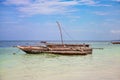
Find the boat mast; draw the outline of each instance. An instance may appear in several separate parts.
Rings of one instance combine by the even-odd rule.
[[[56,21],[57,24],[59,28],[60,32],[61,40],[63,46],[63,39],[61,27],[58,21]]]

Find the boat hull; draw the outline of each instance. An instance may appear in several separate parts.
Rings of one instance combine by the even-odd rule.
[[[112,44],[120,44],[120,42],[112,42]]]
[[[86,47],[79,47],[81,48],[77,47],[76,48],[74,47],[62,47],[60,48],[61,47],[57,48],[59,47],[55,48],[51,47],[53,48],[49,47],[35,46],[17,46],[18,48],[25,52],[29,54],[34,54],[47,53],[55,54],[68,55],[83,55],[92,54],[92,48]]]

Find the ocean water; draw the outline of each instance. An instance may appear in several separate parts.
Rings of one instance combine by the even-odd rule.
[[[34,44],[38,45],[39,43],[39,41],[0,41],[0,80],[120,80],[120,45],[114,45],[109,42],[86,42],[84,43],[89,43],[92,48],[103,48],[103,50],[99,49],[94,49],[92,54],[87,55],[83,56],[79,55],[68,56],[62,55],[49,54],[45,53],[41,54],[27,54],[15,47],[13,46],[20,45],[34,45]],[[76,43],[82,43],[80,42],[73,42]]]

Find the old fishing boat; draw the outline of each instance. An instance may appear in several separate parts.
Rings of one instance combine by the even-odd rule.
[[[114,41],[116,42],[112,42],[112,44],[120,44],[120,41]]]
[[[33,54],[44,53],[51,53],[56,54],[71,55],[82,55],[91,54],[92,52],[92,48],[90,48],[88,44],[57,44],[49,43],[45,43],[44,46],[17,46],[18,48],[25,52],[29,54]]]
[[[61,44],[49,43],[48,43],[45,41],[41,41],[42,45],[38,46],[17,46],[18,48],[25,52],[29,54],[33,54],[44,53],[50,53],[54,54],[69,55],[85,55],[93,53],[92,52],[92,48],[89,47],[89,44],[64,44],[63,41],[62,32],[59,22],[57,22],[60,32],[61,40]]]

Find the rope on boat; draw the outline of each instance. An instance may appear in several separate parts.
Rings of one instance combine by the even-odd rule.
[[[71,36],[70,35],[64,28],[63,26],[62,29],[63,31],[66,35],[67,36],[71,39],[70,40],[74,41],[75,39]]]

